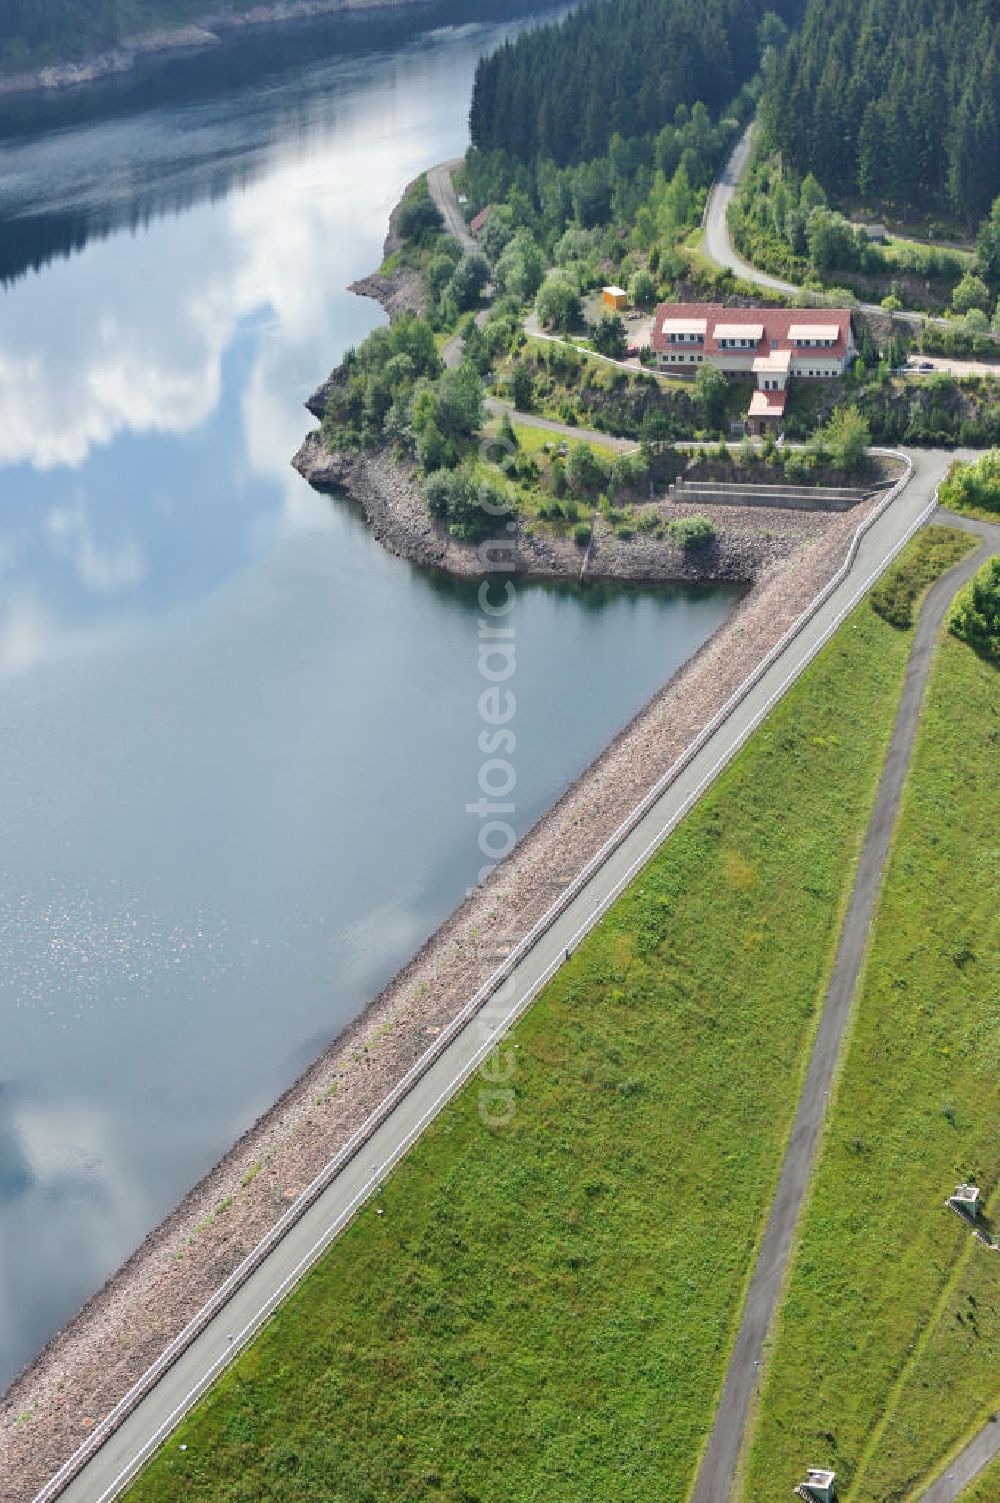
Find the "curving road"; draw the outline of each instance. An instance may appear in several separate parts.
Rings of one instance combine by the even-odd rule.
[[[725,167],[713,185],[708,198],[704,216],[702,249],[707,258],[718,267],[730,270],[740,278],[763,288],[799,295],[807,290],[764,272],[742,259],[731,242],[727,214],[750,160],[753,128],[752,123],[737,143]],[[950,327],[949,319],[907,310],[898,310],[892,316],[896,319],[918,327],[926,321]],[[856,304],[859,311],[885,317],[885,310],[876,304],[860,302]]]
[[[728,226],[728,212],[750,160],[752,124],[743,134],[710,192],[705,211],[702,249],[707,258],[720,268],[728,269],[742,279],[770,289],[797,294],[801,289],[755,268],[741,258],[731,243]]]
[[[426,176],[430,195],[443,216],[445,228],[467,252],[477,251],[478,246],[468,227],[453,186],[452,173],[463,165],[463,159],[459,158],[428,169]]]
[[[619,453],[635,453],[639,447],[635,440],[622,438],[597,430],[576,426],[515,409],[513,404],[488,396],[484,404],[488,412],[496,416],[507,414],[516,424],[542,430],[569,441],[580,441],[612,449]]]
[[[692,1503],[725,1503],[731,1492],[764,1343],[778,1303],[802,1206],[813,1174],[826,1107],[851,1006],[864,961],[865,950],[912,754],[935,647],[953,597],[991,555],[1000,552],[1000,527],[940,513],[942,521],[955,522],[982,538],[980,547],[934,583],[923,606],[914,637],[901,700],[841,934],[836,959],[774,1200],[749,1288],[714,1423],[692,1495]],[[949,1470],[969,1481],[1000,1449],[1000,1425],[987,1426]],[[946,1493],[930,1489],[925,1503],[945,1503]]]
[[[386,1111],[359,1133],[353,1149],[342,1153],[322,1178],[323,1186],[269,1249],[262,1260],[167,1367],[155,1375],[117,1429],[102,1421],[84,1452],[38,1495],[41,1500],[62,1495],[73,1503],[102,1503],[118,1494],[181,1418],[348,1223],[429,1122],[474,1071],[572,950],[735,754],[931,510],[937,485],[954,456],[946,451],[917,455],[911,482],[862,536],[850,569],[825,600],[771,658],[770,664],[704,733],[694,751],[669,774],[628,829],[613,840],[557,904],[550,916],[501,967],[501,984],[478,995],[398,1091]]]

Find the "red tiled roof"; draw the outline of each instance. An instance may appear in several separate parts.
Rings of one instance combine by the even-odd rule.
[[[753,393],[749,409],[749,417],[779,417],[783,415],[786,403],[787,391],[783,390],[758,390]]]
[[[816,353],[825,357],[843,358],[848,350],[851,319],[850,309],[797,309],[766,307],[741,308],[709,303],[670,303],[658,305],[654,319],[651,341],[654,352],[693,347],[669,345],[662,332],[663,319],[706,319],[707,329],[704,344],[697,347],[706,354],[768,353],[772,348],[806,354],[809,348],[800,349],[789,339],[789,331],[793,325],[829,325],[836,333],[835,343],[829,348],[816,348]],[[714,329],[719,324],[738,326],[763,326],[763,338],[749,351],[720,350],[714,336]]]
[[[477,235],[482,229],[486,223],[493,206],[492,204],[486,206],[474,216],[470,223],[469,228],[472,233]]]

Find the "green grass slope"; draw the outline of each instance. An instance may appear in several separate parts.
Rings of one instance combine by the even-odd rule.
[[[995,1192],[1000,1165],[1000,673],[947,636],[940,643],[878,915],[852,1036],[768,1372],[744,1498],[759,1503],[786,1495],[809,1461],[835,1466],[842,1499],[886,1500],[903,1497],[1000,1399],[1000,1257],[981,1247],[943,1203],[958,1180],[968,1176]]]
[[[132,1503],[406,1500],[566,1500],[650,1497],[681,1503],[711,1421],[762,1220],[767,1211],[902,682],[911,639],[863,605],[541,997],[514,1033],[516,1114],[502,1130],[483,1126],[475,1081],[441,1115],[368,1207],[131,1489]]]

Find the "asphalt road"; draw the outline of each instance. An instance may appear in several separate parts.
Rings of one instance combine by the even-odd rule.
[[[730,241],[727,219],[727,212],[750,159],[752,126],[748,128],[733,151],[726,165],[713,186],[706,205],[703,240],[703,253],[717,266],[730,269],[743,280],[776,290],[797,293],[800,289],[793,284],[776,278],[753,267],[738,255]]]
[[[634,452],[639,448],[635,440],[624,439],[596,430],[574,426],[534,414],[517,411],[511,403],[488,397],[484,401],[487,411],[493,415],[502,416],[505,412],[517,424],[543,430],[569,442],[580,441],[612,449],[620,453]]]
[[[692,1503],[724,1503],[731,1491],[759,1365],[763,1362],[764,1342],[777,1306],[798,1220],[813,1172],[822,1127],[844,1031],[849,1017],[915,740],[935,646],[953,597],[1000,545],[1000,528],[966,522],[967,529],[983,537],[982,546],[933,584],[921,612],[913,642],[900,704],[841,934],[836,959],[772,1207],[748,1293],[712,1431],[693,1492]],[[803,1456],[803,1475],[807,1464],[823,1464],[823,1457]]]
[[[458,241],[467,252],[478,250],[478,246],[467,225],[452,184],[451,173],[462,165],[461,158],[429,168],[426,175],[430,195],[440,211],[445,222],[445,227]]]
[[[794,294],[802,292],[800,287],[757,269],[742,259],[731,243],[727,220],[727,212],[750,159],[752,124],[740,139],[710,193],[706,206],[702,249],[707,258],[719,267],[731,269],[741,279],[766,288]],[[943,318],[907,310],[894,312],[893,318],[918,326],[926,320],[948,327],[950,322]],[[858,303],[859,311],[885,316],[885,311],[878,304]]]
[[[1000,1452],[1000,1413],[992,1420],[987,1422],[985,1426],[951,1463],[946,1470],[918,1499],[918,1503],[951,1503],[986,1467]]]
[[[508,977],[484,1006],[448,1035],[447,1044],[318,1196],[261,1263],[60,1494],[72,1503],[101,1503],[119,1493],[175,1425],[361,1207],[425,1127],[478,1066],[561,963],[705,790],[804,668],[930,508],[936,487],[954,455],[934,450],[917,456],[911,482],[864,536],[849,574],[661,793],[621,842],[591,867],[591,874],[554,920],[510,965]],[[49,1485],[39,1498],[61,1495]]]

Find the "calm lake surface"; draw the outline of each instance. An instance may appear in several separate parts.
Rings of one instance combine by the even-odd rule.
[[[482,862],[466,803],[478,797],[476,593],[384,555],[347,504],[317,497],[288,466],[309,422],[300,404],[346,348],[383,319],[378,308],[343,289],[378,263],[389,212],[403,185],[427,165],[462,152],[474,62],[515,24],[496,22],[424,29],[395,17],[391,23],[331,23],[53,103],[7,110],[0,128],[0,468],[0,1388],[459,902]],[[523,831],[724,617],[733,593],[639,593],[531,587],[518,592],[516,826]]]

